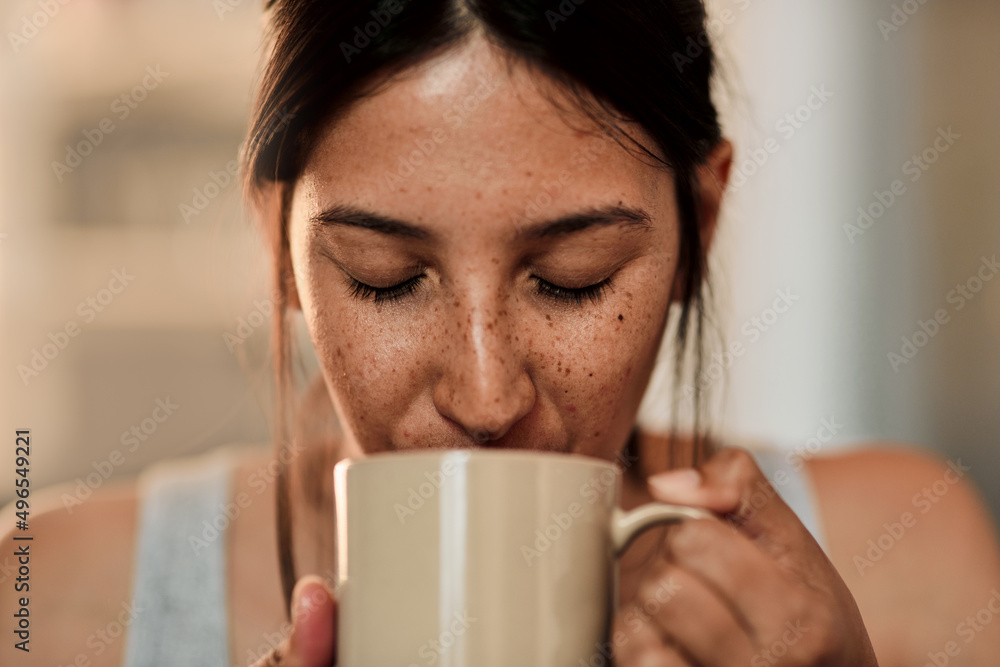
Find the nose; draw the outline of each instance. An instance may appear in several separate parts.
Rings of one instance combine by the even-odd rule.
[[[442,357],[443,368],[434,390],[434,402],[439,413],[461,426],[477,444],[485,444],[503,437],[513,425],[531,411],[535,401],[535,389],[525,367],[523,358],[515,344],[511,318],[498,299],[484,299],[476,303],[467,297],[456,301],[449,311],[450,320],[458,324]]]

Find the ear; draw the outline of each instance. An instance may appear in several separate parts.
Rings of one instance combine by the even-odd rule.
[[[261,187],[252,199],[253,216],[263,234],[272,262],[272,278],[276,288],[278,279],[283,281],[287,298],[287,308],[301,310],[301,304],[296,286],[288,239],[289,220],[287,218],[290,206],[286,206],[287,186],[281,183],[270,183]]]
[[[732,158],[732,144],[727,140],[722,138],[710,152],[703,163],[696,168],[695,179],[695,186],[699,201],[701,244],[706,257],[711,248],[716,228],[723,195],[728,181]],[[671,299],[673,303],[680,303],[683,299],[680,283],[675,281],[674,290]]]
[[[709,253],[717,226],[722,199],[729,177],[733,151],[731,142],[723,138],[716,145],[709,154],[704,163],[696,169],[697,187],[700,197],[701,231],[701,239],[705,254]]]

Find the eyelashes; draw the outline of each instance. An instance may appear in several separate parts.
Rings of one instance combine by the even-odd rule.
[[[571,288],[559,286],[533,275],[537,286],[535,291],[538,295],[558,303],[578,306],[582,306],[585,299],[594,304],[600,303],[605,296],[607,290],[611,289],[611,276],[598,283],[580,288]],[[362,300],[371,299],[377,305],[399,301],[415,291],[425,276],[421,274],[391,287],[381,288],[365,284],[351,277],[350,293],[352,297]]]
[[[585,298],[595,304],[600,303],[604,297],[606,290],[610,289],[611,283],[611,276],[596,284],[580,288],[568,288],[555,285],[537,277],[533,277],[537,284],[537,290],[538,294],[562,303],[569,303],[581,306]]]
[[[370,286],[352,278],[350,290],[352,296],[360,300],[372,299],[376,305],[401,299],[414,291],[424,276],[421,274],[389,288],[381,288]]]

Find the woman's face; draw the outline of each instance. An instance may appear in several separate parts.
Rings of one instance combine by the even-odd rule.
[[[509,74],[501,59],[479,39],[420,68],[358,105],[322,136],[293,192],[289,232],[295,288],[292,300],[300,304],[352,456],[388,450],[481,446],[553,450],[613,459],[624,446],[653,366],[666,319],[678,249],[678,223],[670,175],[643,164],[607,137],[574,130],[532,84],[546,82],[522,67]],[[581,116],[569,116],[575,127],[586,127]]]

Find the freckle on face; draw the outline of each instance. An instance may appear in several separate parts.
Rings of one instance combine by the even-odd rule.
[[[446,88],[426,81],[433,65],[363,101],[323,134],[294,193],[289,234],[296,287],[321,367],[347,438],[364,452],[413,447],[472,446],[472,426],[488,422],[505,426],[504,436],[485,446],[542,447],[614,459],[630,430],[660,343],[676,253],[676,209],[663,175],[610,142],[598,161],[572,158],[593,153],[594,134],[571,130],[535,86],[537,75],[519,67],[508,80],[506,66],[481,43],[446,57],[467,59],[467,76],[452,78]],[[533,222],[609,204],[644,208],[653,214],[651,229],[642,239],[614,229],[588,231],[530,246],[516,235],[527,224],[523,211],[543,193],[549,194]],[[422,226],[434,235],[434,242],[395,239],[375,231],[334,226],[309,235],[308,218],[339,202]],[[540,295],[534,275],[575,289],[611,275],[614,287],[596,302],[560,303]],[[351,295],[346,285],[349,278],[383,288],[423,275],[413,294],[378,305]],[[433,154],[391,189],[381,176],[397,171],[400,161],[437,128],[445,131]],[[489,98],[454,127],[442,119],[482,83],[479,75],[501,82]],[[546,191],[565,171],[572,176],[557,190]],[[321,242],[338,260],[340,267],[316,249]],[[492,165],[486,170],[468,168],[474,162]]]

